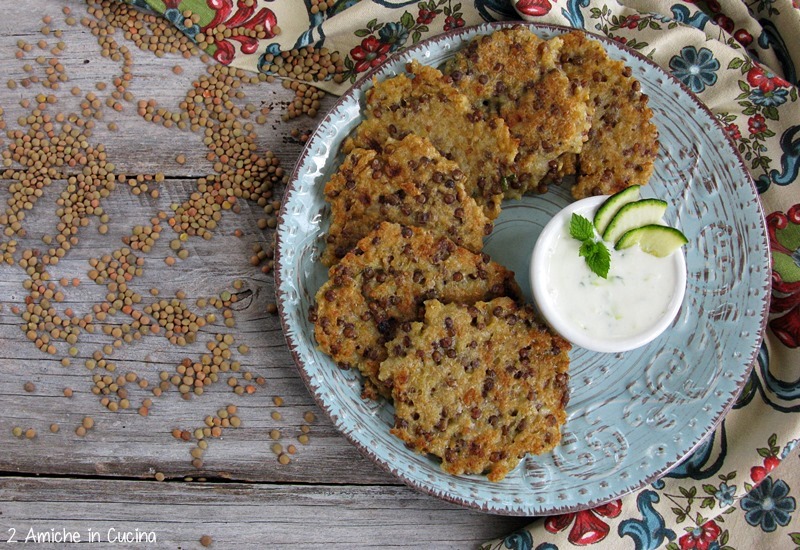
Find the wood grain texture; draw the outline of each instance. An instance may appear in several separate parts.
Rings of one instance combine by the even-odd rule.
[[[215,334],[230,333],[250,350],[238,357],[244,371],[266,378],[266,387],[251,396],[237,397],[224,382],[212,386],[201,396],[185,401],[173,390],[156,399],[148,390],[131,389],[131,410],[113,413],[102,407],[90,392],[93,374],[83,363],[115,338],[102,333],[102,325],[117,326],[132,320],[123,315],[110,316],[93,334],[82,333],[69,368],[58,363],[68,353],[64,344],[55,357],[39,351],[25,337],[12,307],[24,308],[26,273],[18,266],[0,265],[0,410],[9,411],[0,422],[0,469],[14,472],[151,477],[158,470],[170,477],[202,475],[251,481],[281,481],[313,482],[333,478],[342,483],[386,483],[392,480],[349,445],[321,415],[297,373],[283,337],[278,316],[266,312],[266,304],[275,300],[273,277],[249,265],[253,243],[270,243],[273,231],[258,229],[257,221],[266,216],[259,206],[242,200],[240,213],[227,212],[212,240],[192,239],[186,243],[191,257],[169,268],[162,260],[173,253],[168,242],[178,236],[168,226],[145,259],[144,273],[128,285],[148,303],[173,298],[178,290],[185,292],[187,304],[231,290],[234,279],[243,281],[242,300],[234,305],[236,326],[230,329],[219,322],[202,330],[194,344],[176,347],[162,336],[148,336],[114,351],[111,358],[120,373],[133,372],[155,384],[161,371],[172,373],[183,358],[198,358]],[[92,135],[93,144],[102,143],[118,173],[131,177],[164,173],[159,199],[132,195],[126,183],[119,184],[102,206],[109,217],[108,232],[100,235],[96,218],[79,233],[79,242],[50,272],[53,280],[79,278],[81,285],[62,289],[66,297],[58,311],[71,308],[80,316],[104,300],[107,289],[88,279],[89,260],[123,247],[122,237],[195,192],[197,178],[214,172],[201,133],[146,122],[135,112],[138,99],[152,100],[174,111],[206,66],[197,58],[185,60],[174,54],[159,59],[127,44],[134,54],[132,99],[120,113],[107,108]],[[65,26],[60,8],[68,4],[80,19],[82,3],[39,1],[31,12],[17,13],[0,28],[0,43],[7,55],[0,56],[0,72],[12,80],[30,75],[19,67],[48,52],[37,47],[22,60],[14,59],[18,39],[34,44],[45,37],[38,32],[43,15],[53,17],[52,29],[61,28],[66,48],[60,58],[71,78],[59,92],[55,110],[69,113],[80,107],[69,91],[74,85],[101,98],[109,95],[110,82],[119,74],[119,65],[101,56],[95,39],[82,25]],[[305,117],[285,123],[280,119],[293,93],[277,83],[242,86],[248,95],[237,102],[272,106],[268,122],[255,128],[260,151],[273,151],[287,173],[303,146],[291,134],[293,129],[309,131],[316,122]],[[210,444],[202,472],[191,466],[190,445],[169,435],[173,428],[192,430],[203,425],[203,419],[229,403],[238,405],[244,425]],[[55,202],[66,181],[54,180],[26,219],[27,237],[18,239],[18,250],[46,248],[40,237],[56,232]],[[270,447],[269,431],[279,428],[283,446],[296,442],[305,411],[314,410],[319,421],[312,428],[310,445],[301,448],[293,465],[280,467]],[[19,101],[52,91],[34,85],[27,89],[0,87],[0,101],[9,129],[25,111]],[[84,416],[93,416],[97,427],[82,439],[73,432]],[[38,435],[34,441],[18,440],[10,434],[14,426],[37,429]],[[136,414],[140,401],[148,397],[155,401],[147,419]],[[284,399],[279,422],[271,417],[275,395]],[[10,181],[0,179],[0,198],[7,199]],[[22,390],[28,380],[37,387],[31,394]],[[62,396],[66,386],[75,390],[71,400]],[[62,428],[57,435],[47,431],[53,422]],[[180,152],[188,159],[182,166],[174,160]],[[179,77],[171,69],[179,63],[185,71]],[[104,93],[95,88],[99,81],[109,85]],[[149,294],[154,287],[161,293],[156,298]],[[106,128],[116,120],[117,131]]]
[[[16,541],[22,541],[30,530],[45,532],[51,530],[77,532],[87,539],[90,528],[98,533],[100,542],[108,542],[108,531],[154,533],[158,547],[200,548],[201,535],[210,535],[216,548],[272,548],[296,544],[304,548],[354,548],[377,547],[408,548],[469,548],[478,540],[490,539],[521,526],[520,518],[481,515],[438,502],[400,487],[372,486],[259,485],[232,483],[222,484],[4,478],[0,482],[0,543],[9,539],[9,529],[16,529]]]
[[[195,342],[179,347],[160,335],[148,335],[103,355],[115,365],[114,376],[131,372],[148,381],[147,388],[129,385],[130,409],[111,413],[91,391],[96,370],[88,370],[84,363],[117,339],[103,332],[132,322],[120,312],[95,323],[94,333],[81,332],[74,357],[61,342],[53,355],[39,351],[20,329],[28,291],[23,287],[27,274],[19,265],[0,264],[0,475],[0,542],[15,528],[18,540],[29,531],[96,529],[105,537],[109,528],[156,532],[159,547],[199,548],[200,535],[209,534],[217,547],[260,548],[292,543],[323,548],[383,547],[466,548],[524,525],[525,519],[496,517],[462,509],[408,489],[364,457],[339,434],[318,408],[299,376],[285,344],[278,317],[266,309],[275,300],[273,275],[250,265],[253,244],[269,245],[274,231],[258,229],[266,212],[253,202],[241,200],[239,212],[226,212],[210,241],[192,237],[185,245],[191,256],[169,268],[163,260],[173,254],[168,243],[177,236],[164,222],[161,237],[144,257],[143,273],[128,285],[143,298],[139,308],[183,291],[188,308],[198,313],[217,313],[218,320],[200,329]],[[137,112],[137,101],[154,100],[158,106],[177,111],[197,78],[209,69],[197,56],[187,60],[171,53],[161,58],[140,50],[118,32],[113,37],[133,53],[131,100],[122,101],[122,111],[104,108],[89,141],[104,145],[116,176],[164,175],[159,198],[136,194],[122,181],[102,205],[109,218],[105,234],[95,217],[78,233],[78,242],[57,265],[47,268],[52,281],[79,279],[79,286],[58,287],[65,295],[55,309],[84,315],[106,300],[107,288],[89,279],[90,260],[124,247],[122,238],[196,192],[198,178],[215,172],[201,133],[147,122]],[[82,98],[90,91],[105,102],[122,70],[121,64],[101,55],[96,37],[83,25],[67,26],[62,8],[69,7],[77,20],[87,15],[85,3],[74,0],[35,0],[5,12],[0,22],[0,103],[5,130],[0,136],[0,152],[13,141],[5,132],[21,128],[18,119],[30,115],[38,93],[58,97],[49,112],[78,113]],[[163,371],[173,374],[183,359],[198,360],[218,334],[231,334],[235,340],[233,354],[243,372],[265,379],[252,395],[235,395],[224,378],[200,395],[184,400],[174,387],[155,398],[152,391]],[[292,131],[311,131],[318,121],[304,117],[282,123],[281,117],[294,93],[277,82],[243,86],[236,105],[271,109],[264,124],[254,124],[259,154],[271,150],[289,173],[303,146]],[[43,236],[57,234],[56,202],[67,180],[55,179],[25,218],[26,236],[17,238],[16,262],[24,250],[47,250]],[[243,425],[211,440],[201,468],[192,467],[190,452],[196,443],[174,439],[171,430],[203,428],[205,418],[234,403]],[[36,44],[44,39],[50,48],[60,41],[67,45],[58,57],[70,79],[56,93],[38,84],[7,86],[45,71],[35,58],[54,56]],[[197,307],[197,299],[216,297],[227,290],[241,299],[232,305],[235,327],[224,326],[220,310]],[[290,465],[279,464],[269,434],[279,429],[278,444],[296,446]],[[74,431],[87,415],[96,425],[82,438]],[[45,15],[52,18],[49,28],[63,31],[59,38],[40,33]],[[0,178],[0,202],[7,203],[11,180]],[[14,427],[36,430],[34,439],[13,436]],[[33,50],[17,58],[19,39],[33,45]],[[136,413],[145,398],[154,401],[146,417]],[[298,439],[305,424],[311,424],[307,445]],[[156,472],[164,473],[167,483],[153,482]],[[81,167],[62,170],[66,179]],[[325,98],[321,113],[336,99]],[[183,165],[175,161],[178,153],[187,157]],[[309,423],[305,416],[310,410],[317,418]],[[72,397],[64,397],[64,388],[73,389]]]

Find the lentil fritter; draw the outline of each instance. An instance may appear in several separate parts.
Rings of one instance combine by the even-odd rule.
[[[445,237],[438,237],[423,229],[385,222],[366,236],[337,264],[329,270],[329,279],[316,294],[315,333],[318,346],[342,368],[358,368],[365,378],[364,396],[377,398],[378,394],[389,396],[388,388],[378,379],[379,365],[386,357],[385,343],[393,338],[399,324],[418,319],[419,309],[425,300],[436,298],[446,303],[459,302],[470,303],[502,296],[518,297],[520,293],[512,272],[492,261],[484,254],[477,254],[457,245]]]
[[[447,64],[445,71],[459,90],[470,98],[474,106],[499,115],[506,121],[513,136],[520,140],[516,164],[516,180],[512,179],[506,196],[514,198],[533,190],[547,191],[546,184],[577,173],[576,182],[571,191],[575,199],[598,194],[612,194],[632,185],[645,185],[652,174],[653,164],[658,151],[657,130],[651,121],[652,112],[638,82],[624,63],[610,58],[600,43],[578,30],[544,41],[522,25],[475,38]]]
[[[561,40],[557,37],[546,41],[539,38],[524,26],[498,30],[490,35],[483,35],[475,38],[446,64],[445,71],[456,88],[467,96],[475,108],[483,110],[489,116],[500,116],[506,122],[513,137],[519,140],[519,150],[515,164],[515,177],[508,179],[506,198],[518,198],[528,191],[547,190],[542,182],[560,172],[562,177],[575,165],[564,166],[560,159],[566,153],[579,154],[586,140],[594,107],[588,100],[588,93],[577,81],[571,81],[558,65]]]
[[[390,139],[401,139],[411,133],[428,138],[443,155],[455,161],[465,173],[465,189],[483,208],[488,218],[494,220],[499,213],[505,182],[513,173],[513,165],[518,149],[517,140],[511,137],[507,125],[500,117],[487,115],[481,111],[473,109],[467,97],[454,88],[439,70],[413,61],[407,67],[409,75],[401,74],[377,83],[366,93],[366,107],[363,114],[365,119],[345,142],[343,150],[346,154],[356,147],[380,150]]]
[[[410,133],[400,141],[387,143],[381,152],[369,149],[353,149],[325,187],[325,196],[331,207],[331,220],[322,261],[325,265],[331,266],[342,257],[363,237],[382,221],[388,221],[427,228],[436,236],[446,236],[457,244],[475,252],[481,252],[483,245],[483,237],[491,232],[492,225],[476,202],[464,190],[464,174],[456,163],[443,157],[427,139]]]
[[[425,301],[424,321],[401,324],[395,339],[387,343],[388,357],[380,367],[379,378],[391,387],[395,410],[395,424],[391,432],[416,451],[441,457],[444,471],[455,475],[488,473],[488,480],[501,481],[526,453],[539,454],[553,449],[560,441],[560,427],[566,419],[565,407],[568,401],[568,372],[570,343],[541,326],[529,306],[520,306],[511,298],[501,297],[488,302],[446,305],[436,300]]]
[[[590,39],[584,32],[574,31],[561,36],[559,63],[571,81],[579,83],[589,91],[589,100],[595,107],[587,140],[578,158],[577,182],[571,191],[575,199],[596,195],[610,195],[633,185],[645,185],[650,179],[659,147],[657,127],[651,122],[653,112],[649,108],[647,95],[642,93],[639,81],[632,76],[632,70],[622,62],[610,58],[598,41]]]

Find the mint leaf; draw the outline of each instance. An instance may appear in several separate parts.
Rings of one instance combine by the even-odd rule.
[[[590,220],[578,214],[573,213],[570,220],[569,232],[572,237],[582,242],[581,246],[579,250],[579,255],[585,258],[587,264],[591,271],[603,278],[607,278],[608,273],[610,266],[610,251],[603,242],[595,239],[594,225]]]
[[[579,254],[586,259],[586,262],[591,271],[603,278],[607,278],[610,267],[610,251],[602,241],[584,241],[580,249]]]
[[[573,213],[570,220],[569,232],[572,237],[580,241],[587,241],[594,238],[594,227],[591,221],[579,214]]]
[[[595,251],[596,242],[592,240],[588,240],[583,242],[582,242],[581,246],[579,250],[579,256],[586,258],[588,258],[594,255]]]

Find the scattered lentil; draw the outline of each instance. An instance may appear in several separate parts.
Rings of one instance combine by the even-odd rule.
[[[287,182],[287,176],[273,152],[258,153],[252,123],[241,121],[260,111],[258,123],[265,124],[272,108],[249,103],[240,109],[235,101],[246,97],[241,85],[272,80],[269,75],[250,76],[240,70],[219,65],[208,66],[207,74],[199,76],[177,111],[171,112],[152,101],[138,102],[128,87],[133,77],[131,52],[114,38],[115,29],[141,49],[160,57],[173,52],[186,57],[200,53],[194,43],[164,20],[111,0],[87,0],[88,16],[79,20],[97,39],[103,56],[121,64],[121,75],[112,82],[94,82],[94,89],[111,94],[101,98],[74,85],[70,92],[81,105],[75,114],[47,113],[47,106],[57,103],[56,95],[45,93],[19,103],[30,112],[19,119],[20,129],[6,132],[10,142],[0,160],[6,169],[4,179],[11,180],[9,205],[0,218],[6,241],[0,244],[3,263],[17,264],[28,274],[23,286],[29,294],[24,306],[10,309],[23,320],[22,331],[39,349],[52,355],[66,348],[69,356],[79,356],[78,336],[98,330],[114,339],[84,361],[88,371],[113,374],[116,366],[107,359],[116,349],[149,333],[160,333],[179,346],[192,343],[204,325],[217,321],[215,315],[199,316],[184,306],[185,293],[176,293],[176,300],[162,300],[143,308],[137,306],[143,298],[128,285],[143,273],[144,255],[152,250],[161,232],[161,221],[166,220],[177,236],[178,247],[173,249],[178,259],[188,259],[187,240],[191,237],[212,238],[225,210],[240,212],[241,200],[249,200],[265,210],[257,225],[262,229],[276,228],[280,203],[273,195],[274,186]],[[102,203],[119,184],[127,184],[133,195],[147,194],[157,200],[164,174],[125,178],[107,158],[104,146],[91,141],[93,127],[102,123],[104,109],[125,110],[124,101],[138,109],[139,114],[150,121],[202,133],[215,173],[197,180],[196,191],[185,201],[122,237],[124,247],[90,261],[89,278],[106,289],[106,300],[81,317],[68,308],[61,313],[50,304],[66,301],[69,294],[54,289],[48,270],[78,244],[79,230],[90,225],[95,216],[99,234],[109,234],[111,225]],[[235,345],[231,334],[221,339],[217,336],[208,354],[186,365],[177,385],[199,395],[204,387],[219,380],[219,372],[239,372],[242,379],[264,385],[266,380],[243,370],[231,356],[234,346],[241,355],[250,352],[245,344]],[[17,237],[26,238],[25,212],[32,210],[48,185],[56,178],[67,182],[58,199],[58,232],[42,237],[45,248],[17,251]],[[308,47],[289,52],[274,63],[295,78],[314,81],[340,77],[344,60],[337,54]],[[26,79],[8,81],[9,88],[39,84],[54,91],[69,78],[58,58],[68,45],[40,40],[36,45],[45,52],[25,65]],[[138,381],[134,372],[121,376],[97,375],[91,390],[110,411],[130,408],[127,385]],[[200,432],[196,455],[208,447],[207,437],[220,437],[223,428],[242,426],[235,406],[229,405]],[[304,84],[289,85],[296,94],[290,112],[315,115],[322,93]],[[201,47],[211,48],[230,37],[266,38],[267,30],[256,25],[252,30],[244,27],[197,37]],[[254,250],[255,264],[264,274],[273,270],[274,245],[273,241]],[[216,307],[222,310],[226,327],[236,326],[231,306],[240,297],[229,293]],[[86,416],[74,432],[81,438],[94,428],[93,418]],[[61,38],[61,30],[51,28],[52,17],[44,16],[42,34]],[[256,392],[253,384],[243,385],[234,378],[233,390],[238,394]],[[170,375],[151,390],[156,398],[172,384]],[[19,39],[17,57],[23,59],[34,47]],[[35,437],[35,429],[13,428],[14,436]],[[62,8],[67,26],[78,24],[69,7]],[[137,411],[146,416],[153,402],[145,398]],[[332,2],[314,0],[315,10],[326,11]],[[188,441],[192,432],[173,430],[174,437]],[[199,23],[197,14],[184,15],[186,25]],[[61,366],[70,367],[70,357],[61,357]],[[192,465],[202,467],[200,456],[193,456]],[[108,121],[107,129],[117,131],[117,122]],[[242,290],[244,281],[236,280],[233,289]],[[175,162],[186,163],[186,155],[178,154]],[[63,389],[64,397],[73,397],[72,388]],[[143,378],[137,383],[142,390],[149,386]],[[168,256],[164,262],[174,266],[175,257]],[[71,281],[62,277],[60,286],[67,287]],[[278,307],[270,303],[266,310],[275,313]],[[172,70],[179,75],[184,69],[177,64]],[[74,277],[71,286],[78,287],[81,279]],[[285,452],[278,462],[289,463]],[[51,432],[58,432],[58,424],[50,425]],[[0,130],[5,127],[0,109]],[[25,391],[36,390],[30,382]],[[131,317],[120,322],[120,314]]]
[[[324,96],[324,92],[308,84],[298,82],[294,80],[284,80],[283,84],[285,88],[295,91],[295,97],[289,104],[286,112],[282,117],[283,121],[288,121],[305,114],[312,118],[316,116],[321,104],[321,100]]]

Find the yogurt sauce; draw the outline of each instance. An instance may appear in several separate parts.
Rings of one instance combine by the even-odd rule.
[[[605,340],[624,339],[641,333],[656,325],[666,314],[675,294],[677,276],[675,264],[670,257],[659,258],[644,252],[637,245],[621,251],[614,250],[612,245],[606,243],[610,251],[611,261],[607,280],[595,274],[587,266],[584,258],[579,255],[580,242],[569,235],[569,221],[567,218],[562,229],[552,241],[545,252],[546,260],[539,275],[546,278],[545,289],[552,306],[565,321],[591,337]],[[590,219],[592,214],[580,213]]]

